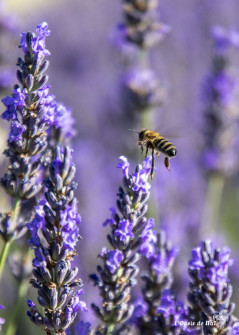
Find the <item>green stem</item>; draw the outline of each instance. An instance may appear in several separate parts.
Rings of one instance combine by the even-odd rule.
[[[149,67],[149,54],[147,49],[140,49],[138,55],[138,60],[139,66],[141,69],[145,69]]]
[[[9,241],[4,241],[4,243],[1,254],[0,259],[0,279],[1,281],[2,274],[6,261],[7,257],[10,247],[11,242]]]
[[[142,111],[141,120],[141,129],[145,128],[147,129],[152,130],[153,126],[152,126],[154,122],[154,108],[150,107]]]
[[[13,207],[12,222],[15,226],[16,222],[16,220],[19,214],[21,202],[21,199],[17,197],[15,197]]]
[[[4,241],[4,243],[0,258],[0,281],[1,279],[3,270],[5,266],[6,261],[10,247],[11,243],[10,239],[9,241]],[[12,221],[11,219],[12,225],[12,229],[14,230],[16,222],[20,209],[21,200],[17,197],[15,197],[14,202],[12,216]]]
[[[107,324],[107,331],[106,335],[112,335],[112,334],[114,330],[115,325],[111,323],[109,324]]]
[[[220,209],[223,193],[225,182],[225,177],[220,174],[212,174],[209,179],[208,183],[208,187],[205,199],[204,208],[202,213],[202,217],[199,234],[201,238],[207,238],[209,234],[213,234],[216,231],[219,219]]]
[[[22,306],[24,306],[24,301],[26,298],[26,296],[28,288],[28,281],[24,280],[20,282],[18,289],[18,293],[17,300],[15,304],[12,312],[11,312],[8,326],[7,330],[6,335],[14,335],[16,334],[17,326],[17,319],[19,319],[19,315],[21,317],[19,314],[21,309],[22,309]]]

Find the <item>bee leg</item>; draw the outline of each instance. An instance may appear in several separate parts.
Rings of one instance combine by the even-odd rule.
[[[141,154],[143,154],[143,146],[141,145],[140,144],[141,148]]]
[[[151,181],[153,179],[154,171],[154,149],[152,149],[152,161],[150,175],[151,177]]]
[[[165,157],[164,163],[166,168],[170,171],[172,171],[170,169],[170,165],[169,158],[167,157]]]
[[[156,152],[156,157],[159,158],[160,154],[159,152]]]
[[[146,152],[145,157],[147,157],[149,148],[149,145],[147,145],[146,148]]]

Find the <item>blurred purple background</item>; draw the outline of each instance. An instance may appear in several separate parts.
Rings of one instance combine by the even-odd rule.
[[[73,142],[77,172],[79,210],[82,217],[81,240],[78,252],[79,254],[80,273],[85,283],[85,298],[89,304],[99,292],[88,281],[88,274],[94,272],[98,261],[96,257],[106,242],[106,228],[102,228],[102,222],[110,215],[109,208],[115,205],[116,193],[121,180],[121,173],[116,167],[120,155],[127,155],[131,160],[133,169],[139,156],[136,135],[128,131],[129,127],[137,130],[138,122],[122,108],[120,89],[123,67],[120,57],[110,42],[115,27],[121,20],[121,1],[100,0],[40,1],[3,1],[7,15],[12,15],[16,21],[10,49],[5,42],[8,64],[15,70],[15,64],[19,51],[17,47],[19,34],[23,31],[34,31],[37,24],[43,21],[48,21],[51,34],[47,41],[47,46],[51,53],[49,73],[52,93],[56,95],[57,100],[72,108],[76,123],[77,135]],[[168,232],[169,237],[182,251],[178,263],[178,268],[184,265],[185,272],[179,279],[183,284],[182,277],[187,278],[186,263],[190,256],[190,248],[199,242],[198,231],[205,199],[207,181],[200,165],[199,154],[203,139],[201,123],[203,108],[201,93],[202,82],[210,70],[212,50],[210,32],[212,25],[221,25],[239,29],[238,19],[239,2],[235,0],[212,1],[208,0],[173,0],[165,1],[161,0],[159,9],[162,21],[170,25],[172,30],[161,44],[153,49],[151,55],[152,67],[158,76],[167,93],[166,101],[156,112],[154,125],[156,130],[166,134],[178,148],[178,156],[171,163],[171,174],[164,168],[162,159],[156,161],[157,170],[152,185],[152,205],[150,211]],[[233,249],[235,258],[239,255],[237,248],[239,195],[237,175],[227,179],[224,191],[218,227],[222,241],[228,244]],[[4,278],[5,287],[1,286],[1,303],[6,306],[6,310],[14,304],[14,282],[8,272]],[[18,335],[42,334],[24,316]],[[2,135],[0,148],[3,152],[7,124],[3,120],[0,126]],[[0,210],[4,210],[7,202],[1,192]],[[0,92],[2,96],[10,93],[10,89]],[[85,319],[92,319],[92,314],[90,310]],[[1,156],[1,167],[4,171],[4,162]],[[8,287],[13,287],[11,292]]]

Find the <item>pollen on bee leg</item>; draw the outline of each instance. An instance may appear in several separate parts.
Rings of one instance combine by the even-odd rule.
[[[164,162],[165,166],[169,172],[170,170],[171,172],[170,168],[170,164],[169,159],[168,157],[165,157]]]

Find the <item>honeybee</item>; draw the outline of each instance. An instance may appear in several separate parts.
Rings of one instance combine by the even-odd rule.
[[[177,155],[177,150],[175,146],[168,140],[157,132],[148,130],[149,129],[141,129],[139,132],[134,130],[130,129],[131,130],[138,133],[139,137],[138,138],[138,143],[141,148],[142,154],[143,152],[143,148],[146,147],[146,157],[148,154],[148,150],[151,149],[152,159],[151,171],[150,172],[151,179],[153,178],[154,170],[154,152],[158,158],[160,154],[161,153],[165,155],[164,164],[166,168],[170,171],[170,166],[169,159]]]

